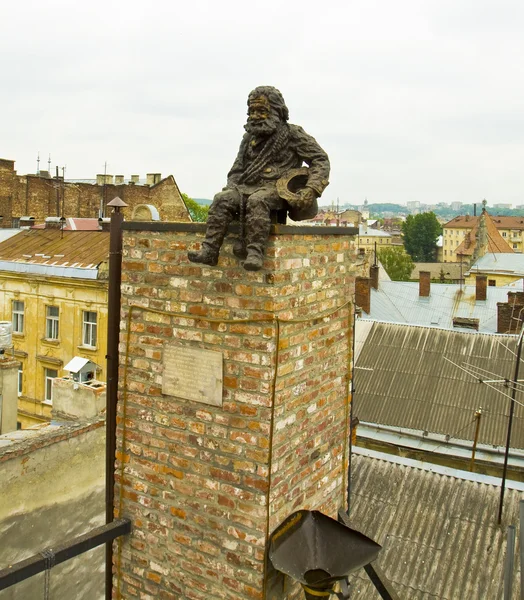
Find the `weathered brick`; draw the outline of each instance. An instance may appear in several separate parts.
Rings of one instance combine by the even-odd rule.
[[[318,314],[344,304],[354,293],[354,252],[346,238],[321,231],[314,235],[281,234],[271,237],[266,264],[271,270],[246,273],[232,255],[230,241],[226,241],[217,267],[211,268],[187,263],[187,248],[196,248],[202,238],[190,232],[124,232],[123,242],[131,267],[123,272],[122,309],[125,315],[129,302],[144,307],[134,313],[130,348],[125,347],[127,321],[122,321],[121,357],[128,351],[127,436],[123,447],[119,441],[116,470],[125,459],[125,475],[122,482],[123,514],[133,515],[136,529],[123,544],[122,563],[124,593],[187,600],[262,598],[268,491],[270,483],[269,444],[276,345],[275,316],[280,319],[279,359],[276,382],[270,504],[270,531],[297,508],[316,508],[333,516],[345,500],[345,404],[347,396],[350,306],[320,320]],[[224,359],[223,402],[220,408],[162,395],[162,365],[164,344],[175,344],[220,351]],[[282,598],[299,598],[293,584]],[[175,314],[153,314],[148,307]],[[304,319],[298,323],[286,323],[286,319]],[[169,568],[164,574],[163,556]]]

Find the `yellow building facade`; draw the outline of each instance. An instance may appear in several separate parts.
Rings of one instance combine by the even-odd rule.
[[[443,253],[442,257],[444,262],[461,262],[460,249],[457,255],[457,250],[462,243],[471,232],[478,227],[480,217],[465,215],[456,217],[447,223],[443,225],[443,245],[442,249]],[[524,218],[504,216],[495,216],[489,215],[490,221],[502,239],[507,243],[509,247],[508,251],[512,251],[516,253],[522,253],[524,250]]]
[[[76,356],[89,359],[100,368],[94,375],[100,381],[106,380],[108,282],[107,277],[107,262],[109,247],[109,233],[94,231],[65,232],[61,240],[59,231],[30,231],[16,235],[0,244],[0,319],[12,322],[13,354],[20,363],[18,382],[18,421],[22,428],[50,419],[53,399],[52,378],[65,376],[64,366]],[[21,255],[19,259],[4,260],[9,253]],[[30,264],[29,255],[36,261]]]

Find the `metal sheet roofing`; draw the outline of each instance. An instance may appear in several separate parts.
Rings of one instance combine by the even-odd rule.
[[[60,276],[73,277],[96,278],[98,267],[101,263],[108,260],[109,250],[109,232],[101,231],[61,231],[57,229],[30,229],[21,231],[16,235],[0,243],[0,269],[21,272],[40,274],[52,274]]]
[[[487,301],[475,302],[475,285],[465,285],[461,287],[456,284],[431,284],[430,296],[426,298],[419,298],[419,282],[380,281],[379,290],[371,289],[370,313],[365,317],[379,321],[422,325],[427,327],[453,328],[453,318],[458,317],[472,319],[479,319],[479,332],[495,333],[497,329],[497,302],[508,302],[507,291],[515,291],[515,287],[497,287],[487,286]]]
[[[356,338],[362,346],[355,365],[354,381],[355,385],[354,414],[360,421],[444,435],[456,440],[473,440],[476,410],[481,406],[483,414],[478,443],[499,446],[505,445],[510,401],[510,389],[503,383],[493,384],[499,392],[463,370],[476,369],[482,378],[489,380],[513,379],[517,336],[463,332],[376,322],[362,344],[358,321]],[[519,390],[516,394],[517,405],[515,409],[511,447],[524,449],[524,392]]]
[[[485,255],[477,260],[470,269],[471,273],[480,272],[485,273],[489,272],[513,275],[520,277],[524,276],[524,255],[517,253],[500,253],[494,254],[490,253]]]
[[[383,546],[377,562],[384,572],[398,596],[404,600],[474,600],[502,598],[504,561],[506,549],[506,529],[509,524],[518,525],[519,501],[522,493],[514,489],[506,489],[502,527],[496,524],[500,488],[494,485],[463,479],[459,470],[451,476],[428,471],[412,466],[374,457],[353,454],[352,459],[352,493],[350,521],[354,527]],[[351,597],[380,600],[380,596],[362,569],[351,581]],[[519,599],[518,541],[511,600]]]

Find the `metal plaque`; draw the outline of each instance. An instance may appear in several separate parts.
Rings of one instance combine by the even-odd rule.
[[[171,344],[164,346],[162,392],[167,395],[190,400],[214,406],[222,406],[223,362],[222,353],[215,351],[184,347]]]

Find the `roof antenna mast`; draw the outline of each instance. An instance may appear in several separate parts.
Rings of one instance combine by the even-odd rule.
[[[41,174],[40,173],[40,167],[39,169],[40,161],[40,154],[38,151],[37,158],[37,175]]]

